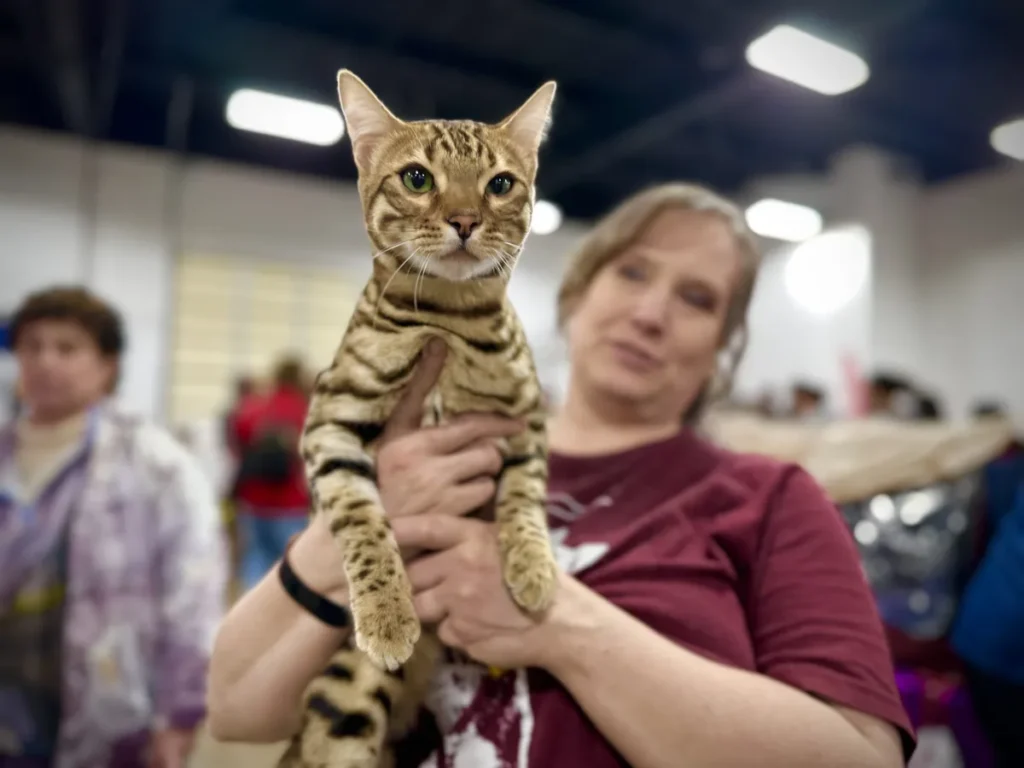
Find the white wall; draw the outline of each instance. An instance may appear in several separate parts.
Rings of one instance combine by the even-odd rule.
[[[942,382],[941,391],[954,411],[964,411],[979,397],[999,397],[1011,405],[1018,424],[1024,424],[1024,163],[938,187],[921,200],[919,215],[920,237],[923,266],[921,273],[921,314],[926,333],[927,376],[937,382]]]
[[[835,377],[836,360],[845,350],[821,343],[821,338],[851,333],[858,327],[867,345],[859,348],[859,368],[866,373],[876,368],[900,371],[940,397],[950,417],[964,417],[976,398],[993,397],[1009,403],[1019,425],[1024,421],[1024,164],[1014,164],[935,187],[923,187],[902,163],[872,148],[852,147],[835,158],[828,175],[765,178],[749,186],[745,201],[771,195],[818,208],[830,223],[860,222],[872,232],[872,259],[869,295],[836,314],[813,314],[792,305],[776,263],[787,250],[781,248],[767,258],[752,311],[754,331],[749,356],[739,380],[746,394],[784,387],[799,374],[825,383],[831,399],[842,407],[847,390]]]
[[[117,147],[88,148],[67,137],[0,127],[0,314],[9,311],[30,291],[57,283],[84,282],[119,307],[129,330],[129,347],[122,383],[121,397],[130,407],[155,416],[162,415],[169,361],[170,310],[173,305],[172,279],[176,254],[191,251],[345,266],[359,280],[369,274],[370,255],[354,185],[333,183],[195,159],[183,164],[162,153]],[[531,237],[509,289],[544,371],[553,371],[551,360],[560,359],[560,344],[554,336],[554,300],[563,260],[584,229],[569,222],[553,235]]]
[[[827,411],[835,416],[850,413],[855,407],[849,387],[846,364],[862,366],[871,354],[872,281],[871,276],[872,244],[870,233],[864,227],[848,226],[833,229],[801,246],[786,246],[773,249],[764,256],[748,315],[749,340],[746,354],[735,383],[736,396],[749,402],[758,399],[765,391],[772,392],[775,408],[788,408],[788,387],[799,380],[821,387],[827,395]],[[808,260],[823,257],[843,264],[824,264],[808,273]],[[790,270],[803,267],[804,280],[795,283],[801,274],[786,274]]]

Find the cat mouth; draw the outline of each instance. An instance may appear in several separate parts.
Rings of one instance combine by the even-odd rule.
[[[444,253],[437,254],[429,258],[425,268],[428,273],[444,279],[459,281],[474,279],[480,277],[493,271],[491,258],[477,254],[465,247],[457,246]]]
[[[458,247],[440,257],[440,260],[448,264],[456,266],[465,266],[469,267],[479,265],[483,259],[464,248]]]

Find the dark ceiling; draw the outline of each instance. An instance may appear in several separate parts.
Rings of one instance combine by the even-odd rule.
[[[560,82],[553,130],[543,157],[539,191],[576,217],[592,217],[640,186],[668,178],[696,179],[728,192],[760,174],[821,169],[838,149],[855,142],[874,143],[913,160],[930,182],[998,163],[987,134],[1000,121],[1024,112],[1024,0],[593,0],[289,0],[0,0],[0,120],[82,133],[105,140],[155,146],[330,177],[351,178],[355,173],[347,142],[324,149],[235,131],[224,120],[225,100],[236,87],[248,86],[335,103],[334,74],[341,66],[356,70],[401,117],[468,117],[494,121],[510,111],[546,78]],[[760,33],[783,21],[820,33],[864,55],[873,70],[868,84],[840,97],[824,97],[752,70],[744,61],[744,46]]]

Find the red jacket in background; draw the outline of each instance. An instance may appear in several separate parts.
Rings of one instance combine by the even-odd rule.
[[[236,443],[242,452],[250,445],[265,425],[286,425],[293,428],[296,436],[294,471],[288,483],[282,484],[268,482],[257,479],[246,479],[239,483],[236,493],[236,500],[250,507],[253,514],[270,517],[295,516],[309,514],[309,495],[304,472],[298,450],[298,439],[303,427],[308,406],[307,398],[300,390],[284,386],[264,397],[251,397],[243,401],[233,420]]]

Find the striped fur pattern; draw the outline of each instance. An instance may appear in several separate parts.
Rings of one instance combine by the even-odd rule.
[[[339,94],[359,174],[358,182],[368,234],[375,251],[373,273],[360,298],[332,365],[318,377],[302,439],[302,451],[317,514],[325,515],[339,548],[350,587],[355,646],[341,649],[307,691],[301,729],[281,761],[280,768],[389,768],[396,760],[390,745],[414,725],[442,648],[434,632],[422,631],[413,608],[411,589],[375,484],[374,445],[412,374],[420,352],[430,337],[441,337],[449,347],[447,361],[426,409],[436,419],[473,411],[494,412],[523,419],[528,428],[506,442],[504,467],[494,506],[504,580],[515,602],[525,611],[542,612],[553,600],[557,572],[546,524],[547,450],[541,391],[523,329],[506,296],[506,283],[529,230],[539,147],[547,127],[555,83],[546,84],[504,122],[494,125],[463,121],[403,122],[390,113],[361,80],[343,69],[338,78]]]

